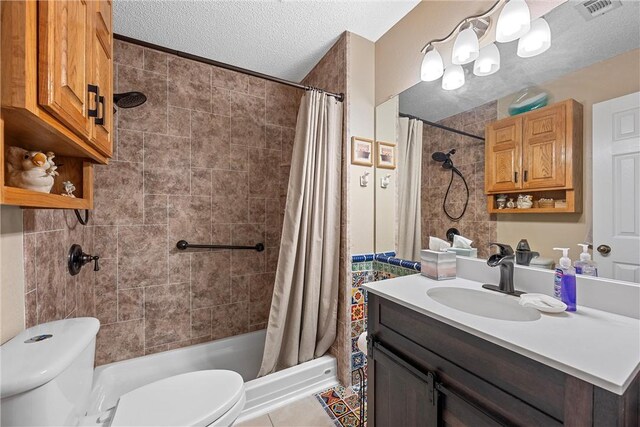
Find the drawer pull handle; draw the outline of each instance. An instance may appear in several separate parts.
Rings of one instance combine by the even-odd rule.
[[[518,183],[518,173],[516,170],[514,173],[514,182],[517,183]]]
[[[93,93],[94,95],[94,101],[95,109],[89,109],[88,112],[88,116],[91,117],[98,117],[99,101],[99,88],[98,86],[89,84],[88,87],[88,93]]]
[[[527,182],[528,178],[528,170],[526,170],[524,171],[523,180],[525,182]]]
[[[100,117],[96,117],[95,120],[95,124],[98,125],[104,125],[105,122],[104,117],[106,109],[105,102],[105,98],[104,96],[100,96],[98,97],[99,103],[102,107],[101,109],[102,113]]]

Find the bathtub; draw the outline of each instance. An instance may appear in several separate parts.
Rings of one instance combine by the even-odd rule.
[[[215,341],[113,363],[95,368],[94,379],[88,414],[100,413],[116,405],[119,396],[144,385],[171,376],[194,371],[212,369],[223,369],[237,371],[244,378],[247,402],[238,419],[240,421],[264,414],[297,399],[337,385],[337,366],[335,358],[329,355],[256,379],[259,370],[265,343],[266,331],[262,330]]]

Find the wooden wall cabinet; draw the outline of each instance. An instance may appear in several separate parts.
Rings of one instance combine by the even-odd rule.
[[[488,210],[492,213],[525,213],[580,212],[582,203],[582,128],[583,124],[582,105],[571,99],[516,116],[503,119],[487,125],[486,129],[485,158],[485,192],[488,196]],[[535,198],[555,196],[567,200],[567,208],[497,209],[495,198],[497,194],[533,194]]]
[[[106,164],[113,153],[113,69],[112,0],[20,0],[0,3],[2,64],[1,101],[5,128],[0,157],[4,154],[6,146],[15,145],[30,150],[51,151],[56,154],[56,164],[64,163],[51,195],[4,186],[5,174],[0,173],[0,203],[24,206],[60,208],[92,208],[92,162]],[[73,199],[57,195],[64,177],[72,178],[80,197]],[[0,172],[4,170],[4,162],[0,167]]]
[[[563,425],[584,426],[637,426],[640,421],[640,375],[636,376],[624,394],[620,396],[577,378],[373,294],[369,292],[368,309],[368,353],[367,422],[370,427],[415,426],[559,426]]]

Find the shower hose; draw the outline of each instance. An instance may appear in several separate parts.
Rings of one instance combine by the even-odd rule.
[[[466,212],[469,201],[470,194],[468,186],[466,180],[460,171],[455,167],[451,167],[451,176],[449,184],[445,194],[442,207],[444,212],[449,219],[454,221],[458,221],[463,217]],[[454,216],[450,214],[447,210],[446,204],[451,188],[455,174],[457,174],[462,180],[464,184],[466,192],[466,200],[462,212],[459,216]]]

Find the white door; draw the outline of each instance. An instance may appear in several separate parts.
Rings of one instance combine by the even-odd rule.
[[[640,283],[640,91],[593,105],[593,233],[594,259],[598,264],[599,276]],[[606,255],[607,247],[611,249]]]

